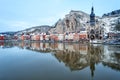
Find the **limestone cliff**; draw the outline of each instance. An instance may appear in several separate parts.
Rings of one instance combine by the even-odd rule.
[[[89,14],[85,13],[81,11],[75,11],[71,10],[69,14],[65,15],[65,18],[63,19],[59,19],[56,24],[55,27],[50,30],[50,32],[57,33],[72,32],[77,32],[81,30],[82,29],[86,28],[88,26],[89,18]]]
[[[40,26],[34,27],[20,31],[16,32],[19,34],[26,33],[40,33],[44,32],[48,33],[46,32],[53,33],[58,33],[62,34],[60,33],[71,32],[78,32],[83,31],[87,30],[85,31],[89,30],[90,24],[90,15],[84,12],[80,11],[71,10],[69,13],[70,14],[64,15],[66,16],[62,19],[59,19],[55,24],[54,26]],[[120,23],[120,10],[115,10],[117,11],[113,11],[109,13],[104,14],[102,17],[100,17],[96,16],[95,18],[96,22],[96,26],[100,27],[101,29],[102,27],[102,31],[103,29],[105,33],[107,33],[111,31],[113,31],[113,29],[117,23]]]
[[[57,33],[72,32],[77,32],[85,30],[87,30],[90,25],[90,18],[89,14],[86,13],[81,11],[76,11],[72,10],[68,13],[70,14],[65,15],[65,18],[61,19],[58,20],[55,25],[53,29],[52,27],[49,32],[52,33]],[[100,27],[101,29],[102,27],[102,31],[103,29],[105,33],[112,31],[113,31],[113,29],[118,22],[120,22],[120,15],[119,13],[117,14],[113,14],[109,16],[102,15],[104,16],[102,17],[96,16],[95,18],[96,22],[96,26]],[[108,14],[110,14],[109,12]]]

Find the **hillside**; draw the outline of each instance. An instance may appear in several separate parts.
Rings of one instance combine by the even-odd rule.
[[[112,31],[113,31],[113,30],[116,25],[116,24],[120,23],[120,10],[116,10],[111,12],[110,12],[103,15],[101,20],[106,23],[105,27],[107,31],[107,32]]]
[[[41,26],[37,26],[25,29],[25,30],[18,31],[17,34],[18,35],[23,33],[27,34],[38,33],[47,33],[51,28],[52,27],[54,26],[43,25]]]
[[[72,32],[78,32],[82,30],[86,29],[90,26],[89,21],[90,23],[90,19],[89,14],[86,13],[81,11],[76,11],[72,10],[68,13],[70,14],[65,15],[65,18],[61,19],[60,19],[56,22],[55,27],[50,30],[51,33],[57,33]],[[111,14],[112,15],[109,15],[102,17],[97,16],[95,17],[96,21],[96,26],[99,26],[103,28],[106,33],[113,31],[113,29],[118,22],[120,22],[120,15],[119,10],[115,11],[112,11]],[[114,12],[116,12],[116,14],[112,14]],[[111,13],[106,13],[109,14]]]
[[[18,30],[16,34],[18,35],[23,33],[27,34],[36,33],[48,33],[46,32],[53,33],[57,33],[72,32],[79,32],[79,31],[87,29],[90,25],[90,18],[89,14],[86,13],[82,11],[79,11],[71,10],[68,14],[67,13],[63,19],[59,19],[58,22],[57,20],[54,26],[45,25],[39,26],[34,27],[19,31]],[[113,29],[118,22],[120,23],[120,10],[116,10],[105,14],[101,17],[97,16],[95,17],[96,21],[96,26],[100,26],[103,27],[103,28],[106,33],[109,32],[113,31]]]

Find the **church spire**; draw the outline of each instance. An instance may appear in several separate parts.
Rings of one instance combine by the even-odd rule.
[[[94,7],[92,6],[91,12],[94,13]]]
[[[94,12],[94,8],[93,5],[91,9],[90,20],[90,24],[91,26],[95,26],[95,16]]]

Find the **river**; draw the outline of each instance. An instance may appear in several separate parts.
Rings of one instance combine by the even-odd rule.
[[[89,44],[69,43],[50,43],[30,42],[0,42],[0,80],[120,80],[120,45],[111,45],[93,44]]]

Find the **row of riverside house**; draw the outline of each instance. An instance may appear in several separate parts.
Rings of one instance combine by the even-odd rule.
[[[15,38],[14,39],[23,41],[27,40],[36,41],[40,41],[53,42],[75,42],[84,41],[88,41],[88,36],[87,32],[83,31],[85,32],[75,33],[71,33],[57,34],[53,34],[39,33],[33,34],[35,33],[30,34],[26,34],[28,35],[24,34],[20,35],[17,39],[16,37],[18,36],[14,36]]]
[[[10,35],[4,34],[0,34],[0,41],[3,41],[8,40],[6,41],[11,40],[12,40],[12,36]]]

